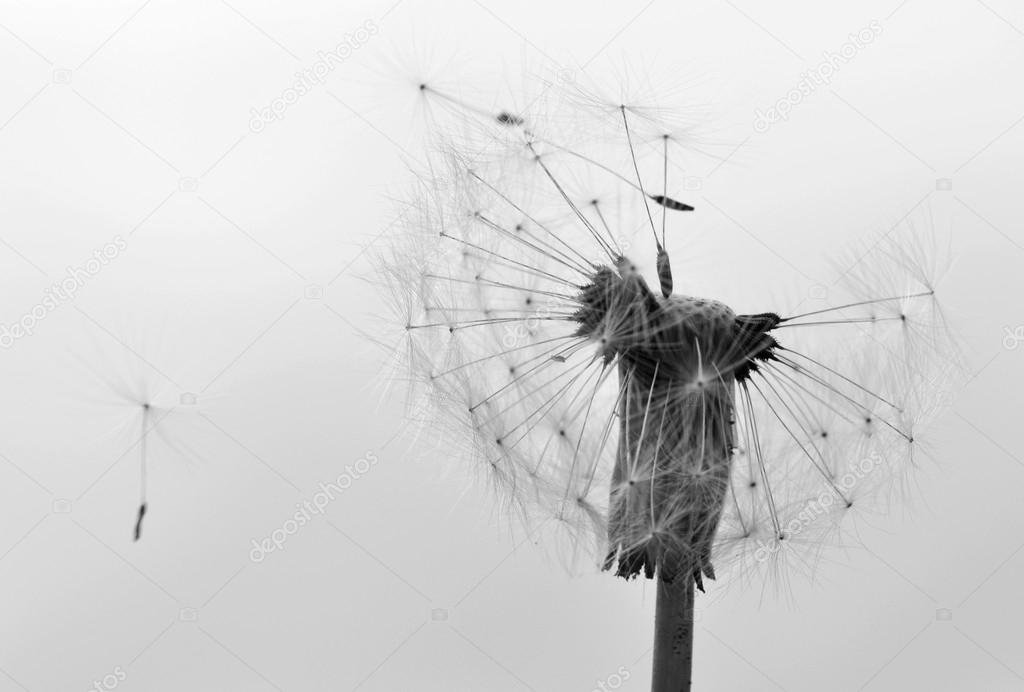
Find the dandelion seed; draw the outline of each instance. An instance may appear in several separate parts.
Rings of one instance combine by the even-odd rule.
[[[147,484],[146,471],[147,458],[146,453],[148,429],[147,425],[151,407],[148,402],[142,404],[143,411],[141,429],[141,434],[139,439],[140,457],[140,503],[136,522],[134,530],[134,540],[138,541],[141,536],[142,522],[147,508],[146,495],[146,488]]]
[[[865,252],[842,271],[850,300],[812,311],[738,313],[720,301],[676,293],[669,250],[695,209],[671,188],[670,162],[687,151],[650,110],[584,93],[575,85],[561,110],[546,99],[542,116],[509,110],[490,113],[425,83],[419,90],[458,115],[467,140],[433,157],[407,224],[381,265],[404,344],[399,352],[425,386],[427,395],[472,441],[476,456],[503,500],[533,517],[549,518],[578,545],[596,546],[592,559],[619,577],[657,579],[654,690],[689,689],[694,594],[721,573],[775,569],[787,555],[799,565],[882,478],[897,475],[912,461],[920,427],[934,410],[934,383],[949,362],[951,346],[935,296],[941,270],[924,238],[904,228]],[[617,129],[608,141],[587,141],[587,116],[604,130],[615,116]],[[444,177],[443,192],[429,176]]]
[[[116,461],[126,460],[137,473],[138,493],[130,530],[133,542],[139,542],[143,537],[143,529],[154,509],[150,492],[153,470],[160,476],[169,468],[184,463],[203,460],[186,440],[196,434],[193,429],[180,427],[192,417],[184,412],[197,409],[197,396],[191,392],[181,392],[171,379],[152,364],[156,359],[152,354],[164,355],[158,350],[164,340],[151,339],[151,334],[134,332],[131,327],[119,327],[130,336],[110,351],[110,333],[83,331],[81,341],[75,344],[75,358],[80,366],[91,375],[88,402],[102,406],[109,416],[109,427],[100,427],[99,438],[115,443],[120,451]]]

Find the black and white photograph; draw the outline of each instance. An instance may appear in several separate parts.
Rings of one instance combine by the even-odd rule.
[[[1024,692],[1024,442],[1017,435],[1024,409],[1024,4],[1007,0],[869,0],[862,2],[487,0],[95,0],[0,0],[0,692]]]

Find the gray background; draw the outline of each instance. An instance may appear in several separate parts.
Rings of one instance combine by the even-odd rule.
[[[10,325],[41,300],[45,289],[120,234],[127,248],[0,356],[0,690],[86,690],[105,676],[123,690],[539,690],[646,689],[649,678],[653,591],[585,568],[567,574],[554,554],[564,547],[509,527],[453,448],[410,449],[392,438],[402,425],[401,393],[381,380],[382,353],[358,331],[382,332],[367,254],[392,219],[423,141],[413,108],[419,74],[496,93],[529,71],[575,79],[614,66],[691,82],[728,155],[688,170],[698,211],[691,261],[725,291],[754,270],[800,298],[830,285],[824,258],[853,240],[879,237],[905,218],[950,234],[957,262],[940,287],[968,357],[968,381],[934,427],[928,454],[896,509],[855,523],[844,550],[829,550],[816,568],[759,585],[724,578],[701,597],[696,648],[698,690],[1024,690],[1024,507],[1024,451],[1018,437],[1024,333],[1022,211],[1024,7],[1009,0],[891,1],[848,3],[714,1],[590,2],[142,2],[62,3],[5,1],[0,8],[0,321]],[[367,19],[381,31],[260,133],[249,128],[250,109],[267,106],[305,69]],[[767,132],[754,131],[753,119],[873,19],[882,33]],[[380,461],[275,552],[254,563],[250,544],[282,526],[300,503],[369,452]],[[132,544],[143,397],[154,405],[148,442],[151,510],[141,543]]]

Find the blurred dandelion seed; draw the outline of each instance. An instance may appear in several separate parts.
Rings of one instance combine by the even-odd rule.
[[[148,429],[147,425],[151,407],[149,403],[147,402],[142,404],[143,413],[142,417],[141,432],[139,440],[140,454],[140,501],[137,518],[134,531],[134,540],[138,541],[141,536],[142,523],[147,507],[146,497],[147,475],[146,463],[147,463],[146,453]]]
[[[403,341],[396,354],[444,423],[456,425],[504,503],[527,519],[551,520],[568,539],[566,554],[584,553],[620,577],[658,579],[653,690],[690,689],[694,591],[725,568],[761,570],[805,549],[812,552],[862,498],[913,463],[920,428],[935,409],[934,395],[953,351],[935,295],[943,267],[927,237],[904,228],[847,262],[834,294],[848,297],[830,307],[801,312],[740,314],[721,302],[676,293],[667,246],[694,207],[671,193],[687,139],[661,120],[664,110],[605,100],[575,84],[548,84],[530,112],[488,111],[422,82],[418,92],[453,117],[452,135],[440,137],[401,231],[379,262]],[[639,227],[642,232],[622,243],[623,231]],[[650,290],[647,276],[657,277],[659,293]]]
[[[115,321],[118,333],[127,334],[124,340],[105,330],[98,333],[84,331],[81,341],[75,343],[73,354],[78,365],[91,375],[89,392],[76,395],[105,414],[96,441],[114,441],[121,451],[113,463],[117,464],[124,460],[138,470],[138,498],[131,530],[134,543],[141,540],[146,519],[152,514],[150,484],[154,477],[158,479],[171,467],[204,460],[186,439],[194,436],[194,431],[180,427],[188,418],[181,413],[197,405],[199,400],[193,392],[182,392],[172,379],[152,363],[167,358],[162,348],[169,341],[163,331],[138,330],[123,318]]]

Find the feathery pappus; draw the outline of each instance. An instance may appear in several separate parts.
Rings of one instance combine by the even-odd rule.
[[[935,293],[945,267],[939,242],[905,223],[837,264],[839,277],[831,293],[843,299],[820,309],[786,310],[763,303],[771,285],[743,285],[758,309],[743,313],[718,300],[681,292],[673,251],[701,208],[679,185],[679,159],[702,144],[687,124],[673,124],[671,114],[569,85],[544,84],[539,98],[521,109],[485,108],[423,82],[417,88],[438,134],[392,242],[379,263],[402,344],[396,351],[438,420],[463,440],[504,501],[528,517],[556,525],[599,566],[627,579],[639,576],[703,586],[724,566],[771,567],[797,547],[815,551],[849,511],[911,467],[921,444],[920,431],[937,408],[941,385],[956,354]]]

